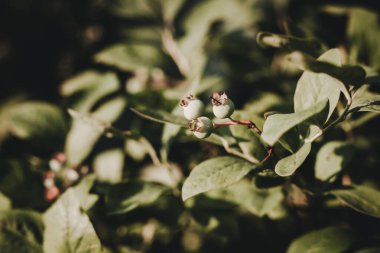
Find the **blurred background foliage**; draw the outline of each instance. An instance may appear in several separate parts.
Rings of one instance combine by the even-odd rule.
[[[178,100],[192,92],[206,101],[213,91],[227,91],[239,110],[237,117],[252,119],[262,125],[264,113],[270,111],[292,112],[295,87],[301,72],[286,60],[287,47],[276,49],[260,46],[256,39],[258,32],[263,31],[294,36],[310,40],[316,57],[329,48],[339,47],[347,64],[360,64],[369,73],[378,73],[380,66],[380,43],[379,4],[374,1],[224,0],[36,0],[0,0],[0,252],[87,252],[125,252],[286,252],[303,252],[314,245],[318,238],[332,238],[321,244],[318,252],[380,252],[380,223],[378,219],[345,208],[332,197],[307,195],[303,188],[327,187],[314,178],[313,170],[317,152],[323,143],[317,143],[311,157],[301,167],[297,176],[289,180],[270,175],[257,175],[225,189],[210,192],[182,202],[179,187],[194,166],[211,157],[226,155],[225,150],[217,144],[198,141],[176,125],[151,123],[137,116],[129,108],[141,107],[179,113]],[[342,180],[380,188],[379,157],[380,140],[378,132],[379,120],[369,111],[348,119],[350,123],[330,132],[324,140],[346,140],[352,144],[349,162],[345,162]],[[261,143],[257,139],[235,127],[230,135],[241,138],[238,146],[258,159],[263,156]],[[371,91],[380,91],[379,86],[373,85]]]

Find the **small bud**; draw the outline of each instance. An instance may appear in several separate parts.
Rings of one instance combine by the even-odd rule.
[[[224,94],[220,95],[216,92],[214,92],[212,97],[211,100],[211,101],[213,105],[213,112],[216,117],[221,119],[230,117],[233,113],[235,108],[234,103],[230,100],[226,94],[227,93],[222,93]]]
[[[212,121],[207,117],[199,117],[190,121],[189,126],[190,130],[193,132],[196,137],[201,139],[206,138],[211,135],[212,132],[214,127]]]
[[[198,99],[197,99],[192,95],[189,96],[182,100],[180,104],[184,111],[184,115],[186,119],[191,120],[195,119],[201,116],[203,112],[205,107],[203,103],[203,102]]]

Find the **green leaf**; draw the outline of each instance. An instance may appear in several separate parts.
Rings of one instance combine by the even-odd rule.
[[[262,19],[262,14],[257,7],[258,3],[254,1],[241,1],[219,0],[208,0],[206,1],[201,1],[194,5],[189,10],[183,22],[183,27],[185,34],[178,43],[179,47],[181,51],[189,61],[190,66],[194,73],[199,73],[207,60],[207,57],[204,51],[204,46],[207,41],[209,32],[212,28],[212,25],[216,23],[220,24],[220,33],[226,33],[241,30],[245,28],[252,27],[254,24]]]
[[[165,62],[165,56],[158,46],[154,45],[146,44],[118,44],[110,47],[100,52],[95,55],[95,60],[96,62],[115,67],[121,70],[126,71],[133,72],[139,69],[144,67],[149,69],[152,68],[162,68]]]
[[[310,39],[303,39],[291,36],[286,35],[282,35],[265,32],[259,32],[256,37],[257,42],[262,46],[269,46],[279,48],[289,52],[296,51],[301,51],[309,54],[315,56],[319,55],[322,49],[322,46],[320,42]]]
[[[287,253],[322,253],[326,252],[331,253],[339,253],[343,252],[349,248],[352,240],[352,236],[346,231],[340,228],[336,227],[329,227],[319,230],[313,231],[299,237],[293,241],[287,251]]]
[[[102,247],[100,241],[88,216],[81,209],[80,203],[76,196],[75,191],[70,188],[45,212],[44,217],[45,228],[44,235],[44,252],[61,253],[71,252],[90,253],[102,252]]]
[[[315,177],[320,180],[325,181],[331,179],[335,175],[341,171],[347,164],[353,155],[353,151],[352,147],[345,142],[341,141],[331,141],[322,146],[317,154],[315,166]]]
[[[344,204],[353,209],[364,214],[380,218],[380,192],[376,190],[363,186],[355,185],[349,188],[339,189],[330,191],[330,193],[340,199]]]
[[[77,115],[74,119],[70,130],[66,138],[65,151],[69,164],[78,165],[89,155],[95,144],[103,133],[105,129],[121,115],[126,105],[126,101],[124,97],[118,97],[104,104],[94,112],[91,114],[86,114],[74,113],[73,116]]]
[[[126,138],[125,141],[124,150],[125,154],[133,159],[133,160],[141,162],[146,156],[148,153],[148,148],[146,143],[143,138]]]
[[[263,132],[261,136],[263,140],[271,146],[273,146],[280,138],[282,136],[288,131],[292,128],[308,120],[324,111],[324,110],[328,105],[328,100],[326,98],[316,104],[309,107],[308,109],[289,114],[275,114],[268,117],[264,124],[263,128]]]
[[[380,111],[380,94],[372,93],[374,92],[369,91],[369,85],[364,85],[357,90],[352,98],[352,103],[349,109],[350,113],[362,111],[370,111],[379,113]]]
[[[60,91],[61,95],[70,99],[70,106],[74,109],[80,112],[89,112],[98,101],[102,98],[112,93],[117,91],[119,88],[119,82],[116,74],[111,72],[101,73],[94,71],[85,71],[64,82],[61,86]]]
[[[309,71],[305,71],[300,78],[297,84],[294,96],[294,109],[295,113],[303,111],[328,98],[329,102],[329,109],[326,121],[330,118],[338,102],[343,84],[338,80],[326,74],[322,73],[314,73]],[[341,66],[341,61],[340,56],[339,49],[331,49],[318,58],[319,61],[324,61],[333,64],[337,66]]]
[[[42,253],[43,227],[43,223],[40,214],[33,211],[14,210],[10,211],[4,211],[0,212],[0,252],[34,253]]]
[[[30,141],[39,146],[51,148],[53,151],[61,148],[67,128],[63,113],[57,106],[49,103],[37,101],[23,101],[21,102],[17,102],[6,105],[0,110],[0,139],[9,135],[9,134],[21,139]],[[51,143],[51,139],[55,139],[55,143]]]
[[[298,151],[294,153],[289,156],[279,160],[275,167],[275,171],[279,176],[283,176],[283,177],[292,175],[302,164],[305,160],[310,152],[311,148],[311,143],[307,142],[303,144],[303,145]]]
[[[12,202],[7,196],[0,192],[0,211],[6,211],[11,209],[12,207]]]
[[[95,175],[91,174],[89,174],[81,180],[79,184],[72,188],[75,191],[75,195],[79,202],[82,210],[87,211],[97,202],[99,198],[98,195],[90,193],[90,191],[94,184],[96,179]]]
[[[98,154],[95,158],[93,164],[94,171],[96,176],[99,181],[113,183],[119,183],[122,179],[124,164],[124,152],[120,149],[111,149]]]
[[[297,51],[290,54],[287,58],[292,63],[297,65],[301,70],[306,70],[315,73],[323,73],[328,75],[342,82],[338,84],[341,90],[348,99],[349,95],[346,85],[350,85],[359,86],[366,82],[366,72],[364,68],[360,66],[343,66],[334,64],[327,61],[317,60],[310,56]]]
[[[364,55],[366,60],[367,58],[366,64],[376,69],[380,66],[380,50],[378,46],[380,42],[380,35],[379,37],[380,29],[379,20],[377,12],[373,9],[355,8],[350,8],[348,12],[348,18],[347,33],[349,41],[350,48],[349,49],[350,54],[349,54],[351,62],[357,62],[362,61]],[[372,29],[367,29],[370,27]]]
[[[194,167],[189,176],[185,181],[182,190],[182,199],[185,200],[201,193],[220,188],[225,187],[237,182],[241,179],[256,167],[256,166],[249,162],[245,160],[235,157],[226,156],[222,157],[218,157],[210,159],[201,163]]]
[[[270,215],[272,211],[280,205],[284,199],[284,195],[282,191],[282,187],[276,187],[264,189],[260,189],[254,188],[252,184],[246,180],[242,180],[226,188],[208,192],[207,196],[213,199],[220,199],[225,201],[229,201],[236,204],[246,210],[259,217],[262,217],[266,215]]]
[[[154,110],[141,108],[135,109],[136,108],[131,108],[132,111],[138,115],[144,118],[160,123],[169,123],[181,126],[186,128],[188,124],[188,120],[187,120],[183,117],[176,115],[160,110]]]
[[[131,211],[137,208],[151,205],[155,203],[160,197],[168,188],[162,185],[154,183],[141,181],[131,181],[122,183],[112,186],[106,196],[106,201],[107,209],[109,214],[117,214],[126,213]]]

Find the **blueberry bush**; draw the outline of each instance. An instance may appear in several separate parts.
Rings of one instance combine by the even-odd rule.
[[[65,3],[92,13],[78,17],[97,23],[82,30],[81,47],[71,51],[66,48],[61,81],[56,88],[57,95],[35,96],[30,89],[23,93],[4,89],[0,107],[0,252],[89,252],[137,253],[142,252],[285,252],[292,253],[315,252],[380,252],[380,137],[378,133],[380,106],[380,43],[379,6],[371,1],[354,2],[312,1],[209,0],[203,1],[177,0],[113,0],[109,1],[84,1],[81,7],[74,1]],[[0,36],[0,66],[10,47]],[[76,68],[66,62],[77,62],[76,51],[84,58]],[[68,18],[63,24],[78,24]]]

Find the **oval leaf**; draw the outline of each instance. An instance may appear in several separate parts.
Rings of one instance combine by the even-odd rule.
[[[302,164],[305,160],[310,152],[311,148],[311,143],[307,142],[308,143],[304,143],[304,144],[298,151],[291,155],[282,159],[277,163],[275,167],[275,171],[279,176],[283,176],[283,177],[292,175]]]
[[[118,97],[104,104],[94,112],[91,114],[84,114],[73,111],[69,112],[74,118],[72,126],[66,138],[65,149],[69,164],[76,165],[80,164],[90,153],[96,143],[110,123],[114,122],[120,115],[123,111],[126,105],[126,100],[122,97]]]
[[[335,227],[330,227],[319,230],[310,232],[306,234],[299,237],[293,241],[287,251],[287,253],[322,253],[326,252],[331,253],[340,253],[345,251],[349,247],[351,243],[352,237],[348,232],[342,229]]]
[[[91,110],[97,102],[106,96],[117,91],[119,88],[119,82],[116,74],[111,72],[101,73],[94,71],[85,71],[71,78],[63,83],[60,88],[60,92],[64,97],[68,97],[70,102],[70,107],[78,111],[83,112],[87,112]]]
[[[133,72],[142,67],[150,68],[163,66],[167,58],[159,47],[149,44],[139,44],[117,44],[110,47],[102,51],[95,55],[95,61],[106,65],[113,66],[121,70]]]
[[[102,252],[102,248],[100,241],[88,216],[81,209],[80,201],[77,198],[73,189],[68,189],[54,204],[44,215],[45,228],[44,235],[44,252],[72,252],[93,253]]]
[[[315,177],[320,180],[324,181],[330,179],[335,175],[342,170],[342,169],[349,161],[352,156],[353,151],[352,147],[345,142],[339,141],[332,141],[325,144],[319,151],[316,158],[315,169]]]
[[[339,80],[332,77],[326,74],[322,73],[316,73],[308,71],[305,71],[300,78],[297,84],[294,97],[294,111],[297,112],[303,111],[323,100],[328,98],[329,102],[329,110],[326,122],[333,112],[338,102],[340,95],[341,90],[344,86]],[[326,62],[333,64],[337,66],[342,66],[340,56],[339,49],[331,49],[319,57],[318,60]]]
[[[364,214],[380,218],[380,192],[376,190],[363,186],[352,186],[354,187],[344,189],[340,189],[331,191],[330,193],[335,196],[339,199],[345,204],[355,210]]]
[[[198,194],[212,190],[217,189],[228,186],[240,180],[251,171],[255,168],[255,165],[245,160],[234,157],[227,156],[221,157],[213,158],[203,162],[195,167],[191,172],[189,176],[186,180],[182,188],[182,199],[185,200]]]
[[[328,101],[329,100],[325,99],[303,111],[301,111],[289,114],[275,114],[268,117],[264,124],[263,131],[261,136],[265,142],[272,146],[279,140],[282,135],[283,135],[292,128],[317,115],[323,111],[328,105]]]

